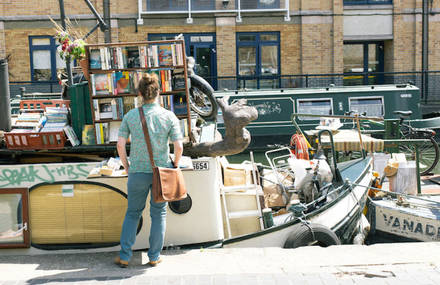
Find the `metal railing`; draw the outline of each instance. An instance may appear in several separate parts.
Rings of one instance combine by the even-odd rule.
[[[138,16],[137,23],[141,25],[143,24],[143,20],[142,15],[167,14],[187,14],[186,23],[193,23],[192,14],[213,13],[232,13],[236,14],[236,22],[242,22],[242,13],[285,12],[284,21],[290,21],[290,15],[289,0],[275,0],[271,1],[255,0],[171,0],[163,0],[159,1],[149,0],[138,0]]]
[[[218,90],[229,89],[229,90],[250,89],[258,89],[255,82],[260,82],[259,89],[297,88],[322,87],[327,87],[332,84],[335,86],[352,86],[374,84],[378,85],[385,84],[403,84],[410,83],[420,88],[422,92],[422,101],[427,102],[440,102],[440,70],[438,71],[427,71],[429,82],[427,90],[422,90],[422,72],[373,72],[342,74],[344,73],[302,74],[290,75],[251,77],[224,76],[212,77],[204,77],[209,82],[217,82]],[[10,96],[13,98],[22,93],[21,88],[25,87],[25,93],[56,93],[61,92],[61,87],[57,81],[49,82],[14,81],[10,83]]]

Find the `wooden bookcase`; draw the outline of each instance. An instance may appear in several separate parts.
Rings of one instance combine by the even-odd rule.
[[[191,121],[188,80],[184,40],[164,40],[162,41],[123,42],[122,43],[92,44],[86,45],[86,57],[89,75],[89,82],[90,100],[93,122],[95,129],[96,144],[107,144],[116,142],[118,129],[124,115],[130,110],[141,103],[136,90],[143,73],[156,73],[159,79],[161,90],[159,100],[161,106],[174,112],[180,121],[182,130],[185,140],[189,140],[191,132]]]

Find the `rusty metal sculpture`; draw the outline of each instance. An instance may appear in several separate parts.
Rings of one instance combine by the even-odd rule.
[[[217,101],[222,111],[225,128],[225,134],[223,139],[219,133],[218,133],[215,140],[211,142],[195,143],[184,145],[184,155],[192,157],[200,157],[204,156],[211,157],[230,155],[240,153],[247,148],[251,141],[251,135],[245,128],[250,122],[256,120],[258,117],[258,112],[256,108],[247,105],[247,100],[241,99],[230,105],[228,103],[229,95],[217,100]]]

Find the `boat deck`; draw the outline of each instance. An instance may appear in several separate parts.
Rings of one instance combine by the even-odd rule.
[[[422,176],[421,179],[421,189],[422,195],[440,195],[440,175],[436,174],[438,175],[426,176]]]

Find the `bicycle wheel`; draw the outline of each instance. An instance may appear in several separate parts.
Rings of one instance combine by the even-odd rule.
[[[430,173],[434,169],[437,164],[439,160],[439,147],[436,141],[432,138],[429,139],[431,140],[419,145],[419,169],[420,175],[426,175]],[[415,160],[415,149],[414,145],[399,145],[399,151],[405,153],[407,160]]]

